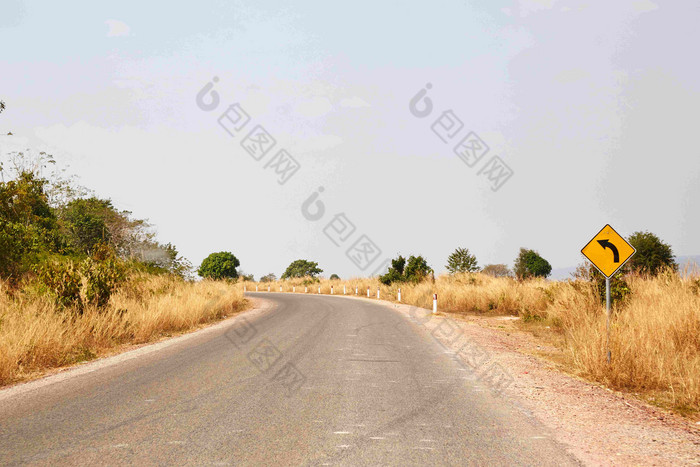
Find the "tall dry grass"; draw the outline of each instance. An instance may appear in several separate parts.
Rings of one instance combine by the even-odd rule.
[[[257,284],[260,291],[267,291],[267,285],[274,292],[291,292],[294,285],[298,294],[308,287],[308,293],[329,293],[332,284],[335,294],[342,294],[344,284],[348,293],[366,297],[369,286],[371,298],[375,298],[379,287],[381,299],[396,301],[398,288],[402,288],[402,302],[426,308],[432,308],[432,294],[438,293],[440,311],[458,313],[482,313],[517,316],[540,332],[556,332],[570,368],[579,374],[615,388],[641,393],[656,400],[661,405],[672,407],[682,412],[700,412],[700,281],[689,274],[666,273],[655,278],[643,277],[628,277],[631,293],[623,303],[615,306],[612,314],[610,340],[612,363],[606,362],[606,314],[600,298],[592,284],[581,280],[562,282],[535,279],[520,282],[510,278],[496,278],[480,274],[466,274],[439,277],[433,282],[385,286],[376,279],[324,280],[306,285],[304,280],[297,279],[267,283],[241,283],[251,292]]]
[[[113,295],[106,309],[87,308],[82,313],[69,309],[58,309],[49,299],[11,291],[0,282],[0,386],[19,381],[48,369],[63,366],[102,355],[125,344],[145,343],[172,334],[188,330],[242,310],[245,303],[242,292],[234,285],[223,282],[205,281],[193,283],[166,276],[135,275]]]

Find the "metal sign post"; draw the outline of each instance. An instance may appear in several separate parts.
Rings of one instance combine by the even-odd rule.
[[[606,315],[607,319],[606,326],[606,341],[607,359],[607,363],[610,364],[611,362],[610,337],[610,317],[611,311],[610,282],[610,278],[606,276]]]
[[[610,278],[635,254],[636,250],[608,224],[600,230],[580,252],[606,277],[606,358],[609,365],[611,361],[610,338],[611,304]]]

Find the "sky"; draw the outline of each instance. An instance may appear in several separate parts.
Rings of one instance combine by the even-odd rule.
[[[447,256],[457,247],[469,248],[481,264],[513,263],[520,247],[534,248],[557,269],[582,263],[581,248],[608,222],[623,236],[646,229],[672,245],[676,255],[700,255],[700,222],[696,205],[700,197],[700,156],[696,138],[700,103],[700,64],[696,58],[700,35],[700,3],[693,1],[622,0],[613,2],[534,0],[407,2],[346,2],[202,1],[193,6],[170,2],[23,2],[4,0],[0,17],[0,97],[7,105],[0,122],[0,151],[1,155],[22,147],[48,151],[98,195],[154,225],[162,242],[171,242],[196,266],[212,251],[231,251],[241,260],[241,269],[258,277],[271,272],[279,276],[291,261],[302,258],[318,262],[325,275],[362,276],[372,274],[395,255],[422,254],[437,273],[444,271]],[[276,145],[255,146],[262,128]]]

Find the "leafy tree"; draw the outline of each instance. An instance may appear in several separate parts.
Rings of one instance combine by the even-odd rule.
[[[474,272],[478,271],[477,259],[474,255],[470,253],[468,249],[464,248],[457,248],[448,258],[448,263],[446,267],[451,274],[469,272]]]
[[[399,255],[396,259],[392,259],[388,272],[380,277],[380,281],[386,285],[396,282],[412,282],[416,283],[422,281],[433,271],[422,256],[410,256],[407,261],[403,256]]]
[[[528,249],[521,248],[518,256],[515,261],[514,270],[516,276],[520,279],[525,279],[531,277],[547,277],[551,272],[552,268],[549,262],[539,255],[536,251]]]
[[[281,277],[281,279],[298,278],[309,277],[314,278],[324,271],[318,267],[318,263],[301,259],[299,259],[292,262],[287,268]]]
[[[504,264],[490,264],[483,267],[482,273],[495,277],[512,277],[513,275],[512,271]]]
[[[113,215],[115,211],[110,201],[94,198],[77,199],[69,203],[63,210],[61,217],[64,224],[68,242],[78,251],[88,255],[97,244],[109,244],[111,239],[110,233],[107,227],[107,219]]]
[[[677,271],[677,267],[671,246],[665,243],[652,233],[639,231],[632,234],[628,239],[631,245],[636,249],[636,253],[632,257],[628,263],[630,270],[644,274],[656,275],[664,269],[669,268]]]
[[[5,110],[6,106],[4,101],[0,101],[0,113],[1,113]]]
[[[416,283],[420,282],[433,272],[432,268],[428,265],[426,260],[421,256],[410,256],[407,262],[404,273],[407,281]]]
[[[330,276],[330,280],[340,280],[340,278],[337,274],[333,274]]]
[[[230,278],[231,279],[235,279],[239,276],[236,269],[240,264],[239,260],[230,252],[216,252],[218,253],[213,253],[203,260],[197,272],[202,277],[218,280]]]
[[[275,274],[274,273],[270,273],[266,275],[265,275],[260,278],[260,282],[272,282],[276,281],[277,278]]]

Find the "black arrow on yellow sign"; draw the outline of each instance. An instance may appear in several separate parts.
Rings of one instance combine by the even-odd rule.
[[[613,253],[613,259],[614,263],[619,263],[619,253],[617,247],[613,244],[607,239],[603,239],[605,240],[598,240],[598,242],[604,249],[607,248],[611,249]]]

